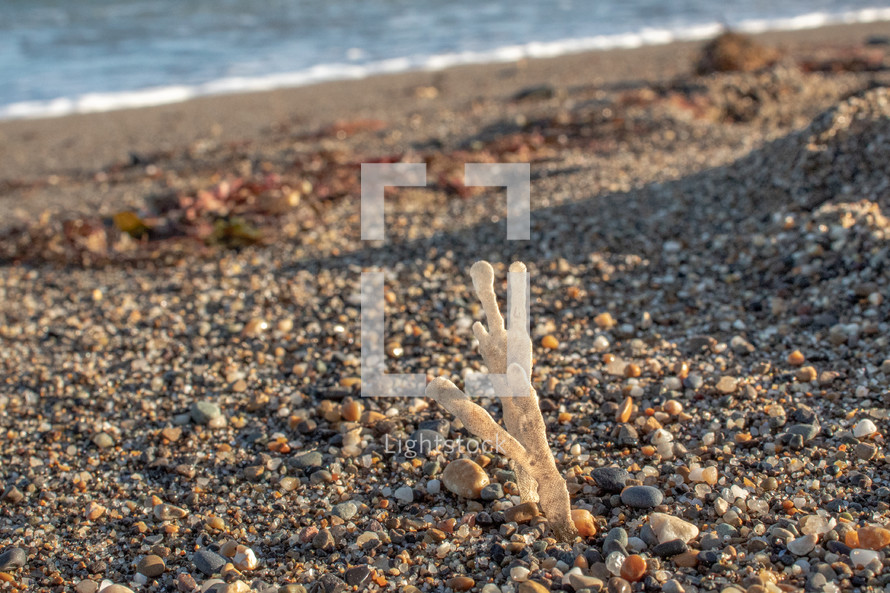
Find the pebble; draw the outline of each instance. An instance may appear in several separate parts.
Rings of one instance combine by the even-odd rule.
[[[551,591],[542,584],[536,581],[532,580],[528,580],[518,584],[517,589],[517,593],[548,593]]]
[[[633,554],[627,557],[621,568],[621,577],[631,583],[639,581],[645,575],[647,568],[647,563],[642,557],[636,554]]]
[[[808,554],[814,549],[819,537],[815,535],[805,535],[800,537],[793,539],[786,544],[787,549],[792,553],[799,556],[803,556]]]
[[[429,456],[430,452],[440,447],[446,443],[446,438],[441,433],[431,429],[421,428],[412,433],[405,445],[407,450],[411,452],[416,456]]]
[[[879,526],[867,526],[860,528],[857,532],[859,544],[862,548],[872,550],[880,550],[889,545],[890,545],[890,530]]]
[[[681,583],[675,579],[670,579],[662,585],[662,593],[685,593],[685,589]]]
[[[616,421],[622,423],[628,422],[630,420],[631,414],[633,410],[633,400],[629,395],[622,403],[619,407],[616,413]]]
[[[469,591],[475,584],[474,579],[466,576],[457,576],[449,579],[446,583],[446,585],[455,591]]]
[[[100,449],[106,449],[114,446],[114,439],[106,432],[100,432],[92,437],[92,441],[94,445]]]
[[[551,350],[559,348],[559,342],[553,335],[548,335],[543,337],[541,343],[544,348]]]
[[[113,584],[102,588],[100,593],[134,593],[132,589],[126,586],[118,584]]]
[[[679,539],[687,543],[696,538],[699,534],[699,528],[693,524],[674,516],[664,513],[656,513],[649,514],[649,520],[648,524],[652,528],[659,543],[664,543],[675,539]]]
[[[192,562],[198,570],[208,576],[215,574],[220,572],[227,562],[226,558],[216,553],[206,549],[202,549],[195,552],[192,557]]]
[[[676,556],[687,552],[688,548],[683,539],[677,538],[657,544],[652,550],[652,553],[659,557],[666,558]]]
[[[312,545],[317,549],[325,551],[331,551],[336,547],[336,543],[332,534],[329,529],[322,529],[312,538]]]
[[[856,458],[860,460],[867,461],[872,459],[876,456],[878,448],[874,443],[866,442],[856,443],[853,451]]]
[[[188,511],[182,508],[172,505],[164,503],[158,503],[153,508],[153,513],[156,519],[163,521],[180,519],[185,517],[188,515]]]
[[[448,464],[442,474],[441,479],[442,484],[451,492],[461,497],[474,500],[480,498],[482,489],[489,484],[489,478],[483,469],[473,461],[466,459],[457,459]]]
[[[414,498],[414,492],[412,488],[407,486],[403,486],[396,489],[394,493],[395,498],[402,502],[406,504],[413,502]]]
[[[597,531],[593,515],[588,510],[582,509],[573,509],[571,512],[571,517],[578,532],[581,537],[592,537],[596,535]]]
[[[96,593],[98,590],[98,583],[90,579],[84,579],[75,584],[75,593]]]
[[[788,364],[794,366],[799,366],[803,364],[806,360],[804,354],[799,350],[795,350],[788,355],[787,360]]]
[[[332,512],[335,516],[339,517],[347,521],[351,520],[358,512],[358,508],[356,504],[352,502],[345,502],[334,505]]]
[[[249,547],[241,545],[237,545],[233,559],[233,563],[236,568],[241,571],[246,571],[255,570],[259,563],[254,551]]]
[[[489,501],[497,500],[504,496],[503,486],[499,483],[492,483],[482,489],[481,494],[482,500]]]
[[[618,577],[614,577],[609,580],[607,589],[608,593],[631,593],[632,589],[630,583],[626,580],[622,578]]]
[[[602,590],[604,582],[598,577],[583,574],[580,568],[576,567],[566,573],[562,580],[562,584],[571,586],[576,592],[583,589],[590,590]]]
[[[617,467],[600,467],[592,470],[591,475],[598,486],[603,490],[609,493],[619,493],[623,490],[631,476],[625,469]]]
[[[23,566],[27,563],[28,558],[27,553],[22,547],[12,547],[5,550],[0,556],[0,571],[9,571],[14,570]]]
[[[371,575],[371,569],[366,565],[358,565],[347,570],[345,574],[345,579],[347,584],[352,587],[360,587],[368,581]]]
[[[853,428],[853,436],[857,438],[863,438],[871,435],[877,432],[877,428],[873,421],[867,418],[866,418],[859,421]]]
[[[512,507],[504,511],[504,517],[507,522],[515,522],[520,524],[527,523],[541,514],[537,503],[527,502]]]
[[[880,554],[876,551],[863,549],[853,549],[850,553],[850,561],[856,569],[863,568],[875,562],[880,562],[881,558]]]
[[[646,509],[655,507],[662,504],[664,497],[661,491],[654,487],[642,485],[644,486],[630,486],[621,491],[621,500],[624,504],[633,508]]]
[[[221,416],[221,411],[218,405],[214,403],[206,401],[197,401],[192,403],[189,409],[190,416],[195,423],[201,425],[205,425],[209,423],[213,420]]]
[[[364,407],[359,401],[351,398],[346,398],[341,406],[341,414],[343,419],[349,422],[357,422],[361,417]]]
[[[736,392],[738,385],[738,379],[734,377],[726,376],[722,376],[716,385],[716,389],[721,393],[726,394],[731,394]]]
[[[306,469],[318,467],[321,467],[323,463],[323,457],[321,453],[316,451],[312,451],[310,452],[303,453],[293,458],[292,462],[293,466],[299,469]]]
[[[149,554],[141,559],[137,565],[137,571],[149,578],[154,578],[163,574],[166,568],[164,560],[157,555]]]

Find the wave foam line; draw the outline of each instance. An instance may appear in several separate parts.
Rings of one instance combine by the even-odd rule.
[[[195,85],[173,85],[136,90],[86,94],[71,98],[64,97],[46,101],[27,101],[0,106],[0,119],[29,119],[147,107],[176,103],[203,96],[243,93],[296,87],[334,80],[362,79],[372,75],[421,70],[439,70],[458,65],[509,62],[525,58],[546,58],[587,51],[617,49],[666,44],[677,41],[703,40],[716,36],[725,28],[723,23],[693,24],[680,29],[665,29],[645,28],[635,32],[560,40],[551,42],[532,42],[501,47],[486,51],[468,51],[426,56],[396,58],[363,64],[334,63],[317,65],[304,70],[251,77],[229,77]],[[779,19],[746,19],[729,27],[735,30],[748,33],[760,33],[768,31],[812,29],[834,24],[855,24],[890,20],[890,8],[868,8],[838,13],[817,12]]]

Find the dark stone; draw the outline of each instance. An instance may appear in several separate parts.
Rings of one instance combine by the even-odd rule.
[[[513,97],[513,101],[536,100],[547,100],[553,98],[555,95],[555,88],[549,84],[542,84],[524,88],[517,92]]]
[[[349,586],[341,579],[333,574],[328,573],[323,575],[310,586],[308,593],[341,593],[348,590]]]
[[[655,555],[662,558],[667,558],[672,557],[687,551],[688,547],[684,541],[678,538],[656,545],[652,550]]]
[[[370,577],[371,571],[367,565],[359,565],[347,570],[345,574],[346,582],[349,586],[360,587],[366,584]]]
[[[625,486],[627,481],[631,476],[625,469],[617,467],[602,467],[594,469],[591,473],[591,476],[599,487],[605,491],[611,493],[620,493]]]
[[[201,549],[193,554],[192,561],[196,568],[207,576],[211,576],[214,574],[219,573],[228,561],[225,557],[206,549]]]
[[[826,543],[826,548],[831,552],[840,555],[849,555],[852,550],[853,549],[842,542],[838,541],[830,541]]]
[[[427,456],[432,451],[442,446],[446,440],[440,433],[429,429],[419,429],[413,433],[404,444],[406,450],[416,455],[420,455]]]
[[[447,437],[450,431],[450,422],[446,419],[433,419],[422,421],[418,424],[418,429],[423,430],[431,430],[436,432],[445,437]]]

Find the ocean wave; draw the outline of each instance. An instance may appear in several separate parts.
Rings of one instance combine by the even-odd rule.
[[[545,42],[536,41],[500,47],[489,50],[456,52],[425,56],[404,57],[364,63],[334,63],[317,65],[302,70],[253,76],[228,77],[193,85],[175,85],[114,92],[93,93],[42,101],[26,101],[0,106],[0,119],[31,119],[155,106],[176,103],[203,96],[256,92],[303,86],[335,80],[359,79],[374,75],[423,70],[439,70],[458,65],[511,62],[526,58],[546,58],[587,51],[631,48],[711,38],[727,27],[725,23],[712,22],[688,25],[681,28],[644,28],[637,31]],[[728,24],[735,30],[748,33],[760,33],[768,31],[811,29],[834,24],[868,23],[890,20],[890,8],[879,7],[834,13],[814,12],[786,18],[766,19],[750,19]]]

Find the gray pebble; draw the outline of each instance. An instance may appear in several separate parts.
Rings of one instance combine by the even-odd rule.
[[[405,443],[406,450],[416,455],[427,456],[433,450],[443,445],[446,440],[440,433],[434,430],[426,429],[419,429],[413,433]]]
[[[500,483],[493,483],[484,487],[481,492],[481,496],[482,500],[489,501],[493,501],[499,499],[504,496],[504,492],[503,487]]]
[[[316,451],[311,451],[298,455],[292,459],[291,464],[298,469],[305,469],[315,467],[321,467],[323,462],[323,457],[321,453]]]
[[[17,547],[13,547],[4,551],[0,556],[0,571],[5,571],[15,569],[24,566],[27,562],[27,553],[23,548]]]
[[[206,424],[217,417],[221,416],[221,411],[218,405],[207,401],[196,401],[191,404],[189,412],[192,419],[196,424]]]
[[[206,549],[201,549],[194,553],[192,557],[192,562],[198,570],[208,576],[218,573],[227,563],[227,559],[219,554]]]
[[[351,502],[343,502],[345,503],[340,503],[334,506],[332,511],[334,515],[339,517],[347,521],[353,518],[358,513],[358,509],[355,503]]]
[[[594,480],[600,488],[609,493],[620,493],[625,486],[627,481],[631,476],[625,469],[617,467],[601,467],[593,470],[591,474]]]
[[[660,505],[663,501],[664,497],[661,491],[654,487],[650,486],[631,486],[624,489],[621,494],[621,500],[624,504],[633,508],[646,509],[652,508]]]

